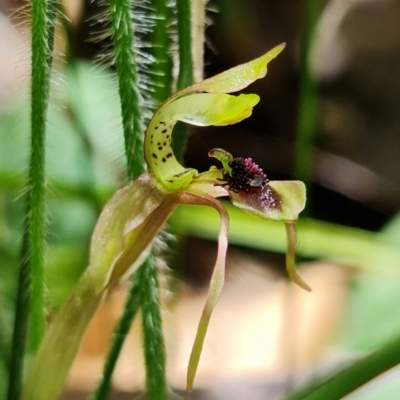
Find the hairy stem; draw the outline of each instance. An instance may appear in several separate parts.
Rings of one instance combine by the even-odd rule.
[[[30,328],[31,350],[36,353],[45,332],[45,296],[44,273],[45,221],[45,147],[46,117],[49,98],[50,76],[52,60],[54,37],[54,29],[56,14],[56,0],[32,0],[31,39],[32,50],[31,61],[31,144],[26,213],[22,243],[21,258],[13,337],[8,393],[8,400],[16,400],[20,398],[28,321],[30,317]]]
[[[115,62],[117,71],[124,136],[125,149],[127,161],[127,170],[129,179],[133,179],[145,171],[145,166],[143,156],[143,137],[144,129],[143,114],[141,109],[143,103],[138,86],[138,73],[136,64],[134,44],[134,31],[133,22],[131,16],[131,7],[132,5],[130,0],[110,0],[110,10]]]
[[[166,367],[165,352],[160,309],[157,276],[157,269],[154,255],[150,255],[146,261],[140,268],[138,272],[140,277],[140,293],[142,313],[142,320],[145,357],[147,393],[150,400],[168,400],[168,389],[166,377]]]
[[[34,0],[32,4],[32,61],[31,102],[31,157],[28,187],[29,227],[29,261],[31,273],[30,320],[30,330],[32,350],[35,352],[39,346],[45,330],[44,257],[45,235],[45,148],[46,118],[49,96],[50,76],[54,35],[54,27],[56,12],[56,1]]]
[[[124,340],[135,315],[139,300],[144,321],[151,321],[151,325],[146,324],[143,331],[144,337],[144,348],[146,363],[147,387],[149,400],[160,400],[167,399],[168,395],[165,372],[165,360],[164,343],[158,299],[158,288],[153,256],[148,259],[138,270],[138,284],[133,283],[130,294],[124,307],[123,315],[117,327],[117,333],[122,333],[121,337],[115,336],[108,359],[106,363],[105,375],[95,395],[102,399],[107,397],[109,390],[111,377]],[[128,175],[131,180],[145,171],[143,152],[144,117],[142,110],[143,103],[139,91],[139,82],[134,50],[134,30],[131,17],[131,2],[127,0],[110,0],[113,40],[119,87],[127,162]],[[160,80],[165,92],[161,91],[157,95],[161,102],[161,97],[166,95],[170,89],[169,75],[171,71],[165,70],[165,74]],[[164,38],[155,57],[168,57]],[[167,11],[165,1],[162,5],[158,4],[164,14],[162,24],[166,29],[167,21]],[[154,39],[159,40],[161,35],[160,28],[156,28]],[[137,298],[137,287],[140,287],[140,299]],[[151,354],[152,360],[148,360],[148,354]],[[164,65],[169,66],[168,61]]]
[[[152,69],[154,74],[152,78],[154,87],[153,98],[157,104],[161,104],[163,102],[171,95],[172,87],[172,66],[171,43],[171,38],[168,32],[171,21],[171,10],[168,6],[168,0],[154,0],[153,5],[156,14],[157,22],[152,33],[151,38],[152,46],[151,51],[155,61]]]
[[[30,275],[29,264],[27,255],[29,246],[28,242],[29,238],[27,228],[26,226],[23,237],[22,248],[21,252],[22,254],[20,266],[18,286],[18,293],[16,301],[16,308],[13,335],[13,340],[9,370],[8,400],[19,400],[22,388],[23,360],[24,362],[25,346],[29,313],[29,299]]]

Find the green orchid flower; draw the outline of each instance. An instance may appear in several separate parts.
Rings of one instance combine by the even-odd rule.
[[[218,252],[206,303],[201,317],[189,362],[187,381],[188,390],[192,388],[204,340],[211,315],[220,295],[224,281],[225,260],[228,243],[229,215],[217,197],[229,196],[233,204],[246,212],[264,219],[282,221],[286,224],[288,241],[287,268],[291,279],[305,289],[311,290],[296,273],[294,261],[296,238],[294,224],[305,205],[305,187],[301,181],[270,181],[261,169],[249,158],[235,158],[223,149],[213,149],[208,154],[220,161],[221,168],[213,167],[208,171],[200,173],[196,170],[183,167],[175,158],[171,145],[173,127],[179,121],[199,126],[219,126],[237,123],[250,116],[253,108],[260,101],[256,94],[228,95],[244,88],[267,73],[267,65],[285,48],[283,43],[261,57],[180,91],[171,97],[155,112],[146,132],[144,150],[148,171],[114,194],[103,209],[92,236],[89,265],[71,297],[54,318],[30,370],[24,392],[24,400],[55,399],[61,390],[68,371],[90,319],[111,287],[133,273],[149,254],[154,238],[179,204],[208,206],[214,208],[221,218],[218,242]],[[65,335],[71,326],[75,326],[72,335]]]

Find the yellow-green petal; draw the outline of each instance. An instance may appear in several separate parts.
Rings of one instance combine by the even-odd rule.
[[[246,87],[256,80],[266,76],[268,63],[274,59],[284,48],[286,44],[281,44],[259,58],[238,66],[187,88],[175,94],[165,101],[156,112],[151,120],[145,136],[145,158],[148,166],[148,170],[154,174],[159,182],[167,190],[172,192],[181,190],[188,186],[198,171],[185,169],[176,159],[173,153],[171,144],[173,128],[177,121],[183,121],[187,123],[202,126],[214,125],[219,126],[237,123],[251,115],[253,106],[258,103],[259,99],[257,95],[243,95],[236,97],[230,97],[224,94],[238,91]],[[201,95],[195,93],[206,92]]]
[[[229,217],[227,212],[221,203],[208,194],[204,192],[191,188],[189,192],[183,192],[176,197],[180,203],[190,205],[203,205],[212,207],[220,214],[220,228],[218,238],[218,250],[217,257],[210,283],[209,289],[206,302],[199,323],[191,353],[188,365],[187,376],[187,389],[192,390],[204,342],[211,316],[221,294],[224,283],[225,275],[226,254],[228,246]]]
[[[145,141],[145,156],[149,171],[155,175],[159,183],[163,185],[166,190],[173,192],[184,189],[189,185],[197,171],[186,169],[176,160],[171,146],[172,130],[177,121],[180,121],[199,126],[222,125],[237,123],[251,115],[252,109],[259,101],[259,96],[252,94],[242,94],[237,96],[215,93],[196,93],[181,97],[172,102],[166,104],[156,112],[149,125]]]
[[[227,93],[232,93],[244,89],[256,80],[265,77],[267,73],[267,65],[283,51],[285,47],[285,43],[282,43],[271,50],[262,56],[249,62],[236,66],[213,77],[193,85],[176,94],[176,96],[191,92]]]

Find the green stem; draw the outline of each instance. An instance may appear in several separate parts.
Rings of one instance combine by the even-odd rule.
[[[29,301],[30,273],[28,258],[27,257],[29,244],[28,227],[26,222],[22,243],[22,254],[19,273],[18,289],[18,293],[16,301],[16,307],[11,355],[9,370],[8,400],[19,400],[22,388],[22,381],[23,367],[27,330],[29,315]]]
[[[168,32],[169,26],[171,19],[170,15],[171,13],[167,0],[154,0],[152,5],[156,14],[157,22],[152,33],[151,42],[152,42],[151,51],[156,62],[152,66],[153,74],[152,78],[154,90],[152,96],[156,103],[160,104],[166,100],[171,95],[172,87],[172,69],[171,46],[171,38]]]
[[[314,29],[320,10],[321,2],[313,0],[306,0],[304,9],[303,32],[303,41],[299,97],[299,106],[297,120],[297,132],[295,162],[295,175],[296,179],[302,180],[308,185],[312,179],[314,160],[313,154],[316,130],[318,99],[316,87],[315,83],[312,78],[309,66],[309,58]]]
[[[139,268],[140,290],[141,304],[145,362],[146,370],[146,381],[148,397],[151,400],[167,400],[169,397],[165,366],[166,364],[164,343],[160,307],[156,264],[154,255],[150,255],[144,264]]]
[[[135,45],[133,22],[131,16],[131,0],[110,0],[110,11],[115,61],[117,71],[124,136],[125,149],[127,160],[128,179],[132,179],[144,172],[145,168],[143,153],[143,133],[145,129],[143,119],[141,96],[138,87],[138,74],[135,57],[134,43]]]
[[[31,64],[31,143],[26,214],[22,244],[19,278],[13,336],[13,340],[8,392],[8,400],[16,400],[20,397],[28,322],[30,317],[30,328],[31,349],[35,354],[45,333],[45,300],[44,267],[45,227],[45,145],[46,119],[49,97],[50,77],[54,39],[54,30],[56,14],[56,0],[32,0],[31,41],[32,49]]]
[[[317,400],[321,399],[328,400],[335,400],[340,399],[384,372],[392,368],[400,363],[400,335],[392,341],[388,343],[383,347],[370,355],[339,372],[339,373],[320,382],[313,384],[286,397],[285,400]]]
[[[179,72],[177,82],[177,90],[181,90],[193,84],[194,80],[193,71],[192,46],[191,13],[191,7],[190,0],[177,0],[176,2],[178,23],[179,65]],[[174,153],[178,160],[182,160],[187,144],[188,129],[185,125],[178,123],[175,128],[174,132],[173,145]]]
[[[92,400],[106,400],[109,396],[111,385],[111,379],[125,339],[130,329],[133,320],[136,315],[139,308],[139,293],[140,287],[139,285],[138,274],[135,274],[132,283],[124,309],[123,314],[114,332],[111,346],[106,361],[101,380],[92,397]]]
[[[31,279],[30,312],[30,336],[33,353],[37,350],[45,332],[45,302],[44,269],[45,223],[45,148],[46,116],[48,107],[52,51],[54,36],[54,25],[56,13],[56,8],[53,1],[35,0],[32,3],[32,62],[31,103],[31,156],[28,188],[29,226],[29,259]]]
[[[131,0],[110,0],[110,4],[115,60],[118,78],[127,161],[128,175],[131,180],[144,172],[145,168],[143,153],[143,144],[144,120],[138,85],[139,79],[135,60],[134,45],[134,32],[131,17]],[[158,300],[158,288],[155,273],[154,259],[152,255],[137,271],[140,290],[140,302],[144,324],[144,346],[146,366],[148,398],[152,400],[160,400],[167,399],[168,395],[165,372],[165,361],[164,344]],[[115,364],[113,358],[117,358],[126,335],[128,327],[134,316],[133,310],[137,307],[136,302],[136,296],[131,292],[125,305],[122,319],[119,324],[119,328],[124,328],[124,336],[120,336],[119,344],[116,339],[112,345],[113,352],[106,364],[108,377],[98,390],[103,398],[107,396],[110,380]],[[150,353],[152,360],[147,360]],[[133,292],[135,284],[132,285]],[[147,323],[151,321],[151,326]]]
[[[190,0],[177,0],[176,3],[177,9],[178,27],[179,59],[179,71],[177,83],[177,90],[181,90],[193,84],[193,71],[192,48],[191,14],[191,4]]]

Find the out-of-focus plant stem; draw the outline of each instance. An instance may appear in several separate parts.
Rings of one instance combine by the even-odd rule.
[[[314,162],[314,156],[313,152],[315,140],[318,103],[318,97],[315,83],[311,75],[309,64],[309,58],[315,25],[321,9],[321,1],[317,0],[306,0],[304,5],[301,58],[301,69],[299,95],[297,122],[297,127],[295,153],[295,165],[294,174],[295,178],[303,181],[307,186],[308,199],[310,196],[310,183],[312,179]],[[307,207],[310,207],[309,200]]]
[[[194,80],[193,69],[192,46],[191,12],[191,0],[177,0],[176,2],[178,23],[178,38],[179,70],[177,84],[177,91],[181,90],[193,84]],[[174,130],[173,148],[177,159],[181,161],[185,152],[187,143],[188,130],[185,125],[178,123]]]
[[[181,90],[191,85],[194,79],[193,74],[192,44],[191,14],[191,0],[177,0],[178,33],[178,41],[179,47],[178,51],[179,57],[179,71],[177,83],[177,90]]]
[[[336,400],[342,398],[381,374],[399,364],[400,364],[400,335],[398,337],[370,355],[344,369],[335,375],[323,380],[310,385],[286,397],[285,400]]]
[[[165,355],[163,334],[158,296],[158,287],[153,257],[151,255],[137,271],[134,277],[122,315],[115,331],[101,381],[93,396],[95,400],[105,400],[109,395],[112,375],[127,334],[140,305],[144,322],[143,331],[143,341],[145,358],[147,395],[150,400],[168,400],[168,392],[165,367]],[[131,16],[131,2],[127,0],[110,0],[110,12],[112,24],[112,34],[119,87],[127,164],[129,178],[134,179],[145,171],[145,164],[143,154],[144,117],[141,107],[139,88],[138,72],[134,50],[134,28]],[[158,77],[163,83],[157,83],[157,100],[161,101],[163,96],[170,90],[170,82],[168,82],[170,71],[164,71],[164,77],[161,73]],[[157,31],[154,37],[161,42],[156,54],[161,57],[168,57],[165,44],[161,36],[161,32]],[[167,22],[167,10],[165,2],[160,7],[164,13],[162,25],[166,28]],[[151,320],[151,329],[144,323]],[[165,85],[165,94],[160,85]],[[165,63],[169,65],[166,58]]]

